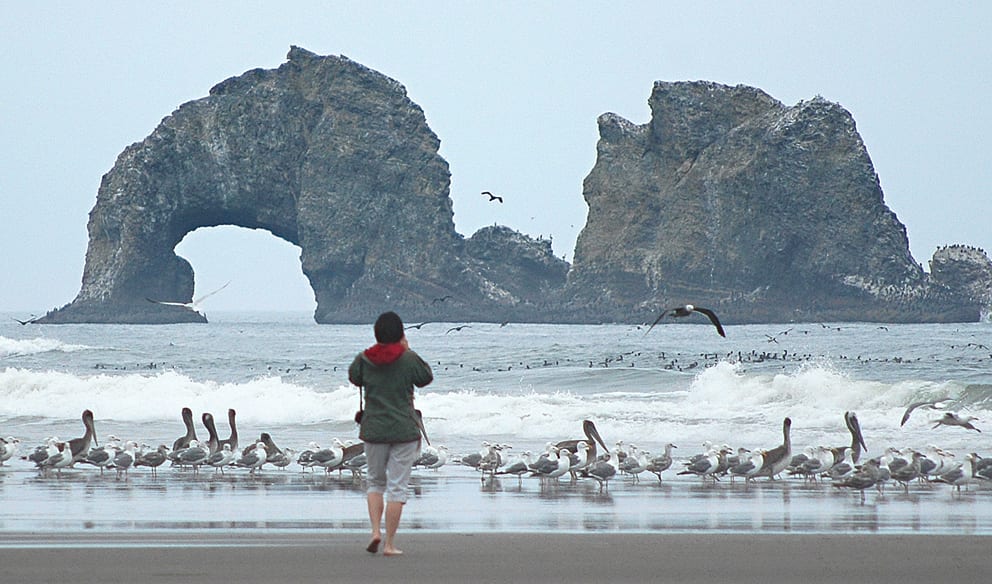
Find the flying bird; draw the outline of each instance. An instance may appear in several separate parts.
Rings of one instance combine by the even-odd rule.
[[[912,403],[907,407],[901,420],[900,426],[904,426],[909,419],[914,410],[920,407],[926,407],[932,409],[936,409],[939,403],[940,404],[953,398],[948,397],[934,400],[925,400]]]
[[[203,315],[203,313],[200,309],[200,306],[204,300],[226,288],[231,282],[229,281],[223,285],[223,286],[188,303],[155,300],[150,298],[146,298],[149,302],[166,305],[180,306]]]
[[[665,310],[658,316],[645,333],[646,336],[667,314],[673,317],[686,317],[696,312],[706,315],[716,328],[721,337],[726,337],[725,332],[717,316],[712,310],[705,308],[695,306],[691,304],[687,304],[683,306]]]
[[[937,429],[940,425],[959,426],[967,429],[974,430],[980,433],[982,431],[971,424],[971,421],[978,421],[977,418],[970,416],[960,417],[956,414],[952,412],[946,412],[942,418],[935,420],[931,420],[936,424],[932,427]]]
[[[39,317],[34,316],[36,315],[31,315],[31,317],[27,320],[21,320],[17,318],[11,317],[12,319],[13,320],[17,322],[21,325],[33,324],[37,321]]]
[[[483,191],[481,194],[489,197],[489,202],[496,201],[500,202],[498,203],[503,203],[503,199],[502,196],[499,196],[495,195],[488,191]]]
[[[433,298],[432,300],[432,304],[436,304],[440,302],[444,302],[454,297],[451,295],[445,295],[445,296]]]
[[[453,327],[447,330],[445,334],[447,334],[454,331],[460,331],[465,328],[471,328],[470,325],[462,325],[454,327]]]
[[[424,325],[429,324],[429,320],[428,322],[422,322],[418,324],[406,326],[403,330],[415,329],[420,330]]]

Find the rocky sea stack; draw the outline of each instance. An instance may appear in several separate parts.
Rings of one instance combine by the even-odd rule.
[[[879,181],[851,114],[840,106],[818,97],[789,108],[756,88],[702,82],[656,83],[650,98],[651,121],[639,126],[613,114],[601,115],[597,162],[583,184],[589,219],[578,241],[568,285],[570,309],[588,319],[647,321],[665,307],[688,303],[715,308],[729,322],[783,322],[795,320],[858,320],[899,322],[976,320],[990,293],[989,259],[982,251],[959,256],[953,269],[958,276],[927,275],[910,254],[906,230],[885,203]]]
[[[293,46],[284,65],[272,70],[256,69],[217,84],[205,98],[183,104],[142,141],[126,148],[102,181],[88,224],[89,240],[81,289],[74,301],[37,322],[154,323],[205,322],[203,314],[150,301],[191,302],[194,286],[192,267],[173,250],[188,233],[202,227],[232,225],[265,230],[300,247],[302,268],[315,293],[317,323],[371,322],[380,311],[394,308],[409,321],[640,322],[651,320],[661,308],[688,302],[717,309],[725,323],[805,320],[976,321],[992,297],[992,263],[983,251],[956,245],[937,251],[928,275],[910,255],[905,228],[885,205],[879,181],[849,112],[819,97],[788,108],[758,89],[705,83],[656,83],[650,99],[652,120],[639,126],[610,113],[601,116],[597,163],[583,184],[589,214],[570,265],[554,255],[550,242],[494,225],[466,239],[454,230],[448,163],[438,155],[439,140],[400,83],[343,57],[321,56]]]
[[[320,56],[293,46],[285,64],[274,70],[253,70],[214,86],[209,96],[182,105],[141,142],[129,146],[103,178],[89,222],[89,242],[81,290],[72,303],[43,317],[39,322],[169,323],[206,321],[204,316],[187,308],[151,303],[148,299],[190,303],[194,287],[192,267],[173,250],[186,234],[200,227],[231,225],[263,229],[302,248],[302,268],[315,293],[317,322],[369,322],[384,309],[396,309],[407,319],[539,320],[548,317],[547,297],[534,297],[539,291],[562,290],[568,265],[553,256],[550,246],[524,236],[484,232],[478,245],[455,232],[447,163],[438,155],[439,141],[401,84],[344,57]]]

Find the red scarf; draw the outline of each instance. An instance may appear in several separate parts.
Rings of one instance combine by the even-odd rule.
[[[402,343],[398,342],[396,343],[378,343],[370,347],[364,351],[364,355],[375,365],[379,366],[389,364],[397,360],[406,350]]]

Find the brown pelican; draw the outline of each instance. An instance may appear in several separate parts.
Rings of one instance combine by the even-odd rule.
[[[191,409],[187,407],[183,407],[181,413],[186,430],[185,435],[177,439],[174,443],[172,450],[173,453],[185,448],[189,447],[190,442],[197,439],[195,429],[193,423],[193,414]]]
[[[82,415],[82,419],[85,429],[84,436],[70,440],[68,444],[71,452],[72,463],[85,459],[89,452],[91,441],[98,445],[95,429],[93,412],[88,409],[83,411]]]
[[[212,414],[206,412],[202,414],[202,421],[208,432],[208,439],[206,444],[209,454],[217,452],[219,445],[219,441],[214,421]]]
[[[559,449],[565,449],[572,453],[577,453],[578,443],[585,442],[588,446],[587,455],[591,461],[597,458],[597,454],[596,443],[598,442],[608,454],[609,450],[605,444],[594,424],[591,420],[583,420],[583,432],[587,437],[584,439],[565,440],[557,443],[555,447]]]
[[[218,449],[221,449],[226,444],[230,445],[232,451],[237,451],[239,446],[238,441],[238,436],[235,419],[236,417],[236,411],[233,409],[228,409],[228,418],[231,431],[230,437],[225,440],[220,440],[218,443]]]
[[[843,459],[845,455],[845,448],[850,448],[851,453],[851,457],[854,463],[859,462],[861,451],[868,452],[868,448],[865,444],[858,419],[855,413],[851,411],[846,411],[844,415],[845,423],[851,435],[851,443],[849,447],[842,447],[832,448],[834,459],[834,465],[840,463]]]
[[[701,313],[708,317],[712,324],[716,327],[718,334],[723,337],[727,336],[715,312],[710,309],[695,306],[691,304],[686,305],[665,310],[660,314],[650,326],[645,333],[646,336],[667,314],[673,317],[686,317],[695,312]]]
[[[763,464],[759,472],[754,476],[768,476],[773,479],[787,467],[791,461],[791,441],[790,432],[792,423],[790,418],[786,417],[783,423],[783,430],[784,442],[779,446],[765,452],[763,459]]]
[[[281,449],[276,446],[269,433],[263,432],[257,442],[243,449],[242,456],[247,456],[257,447],[257,443],[262,443],[267,453],[267,461],[272,461],[277,457],[283,453]]]

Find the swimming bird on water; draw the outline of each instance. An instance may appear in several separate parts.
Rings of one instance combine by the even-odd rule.
[[[914,410],[920,407],[926,407],[930,409],[937,409],[938,405],[944,402],[951,400],[953,398],[947,397],[934,400],[924,400],[915,402],[909,405],[905,411],[901,420],[900,426],[904,426],[909,419]]]
[[[695,312],[702,314],[708,317],[712,324],[716,327],[718,334],[723,337],[727,336],[715,312],[708,308],[698,307],[691,304],[664,310],[649,327],[645,333],[646,336],[664,317],[669,315],[673,317],[685,317],[689,316]]]
[[[971,424],[972,421],[978,421],[978,418],[971,416],[966,416],[962,417],[952,412],[946,412],[942,418],[935,420],[930,420],[936,424],[932,428],[936,428],[942,425],[953,426],[959,426],[970,430],[974,430],[979,433],[982,431]]]
[[[204,317],[205,315],[200,309],[200,305],[208,298],[216,294],[228,286],[231,282],[229,281],[221,287],[198,298],[194,299],[190,302],[161,301],[150,298],[145,298],[150,302],[163,305],[178,306],[197,313]]]

